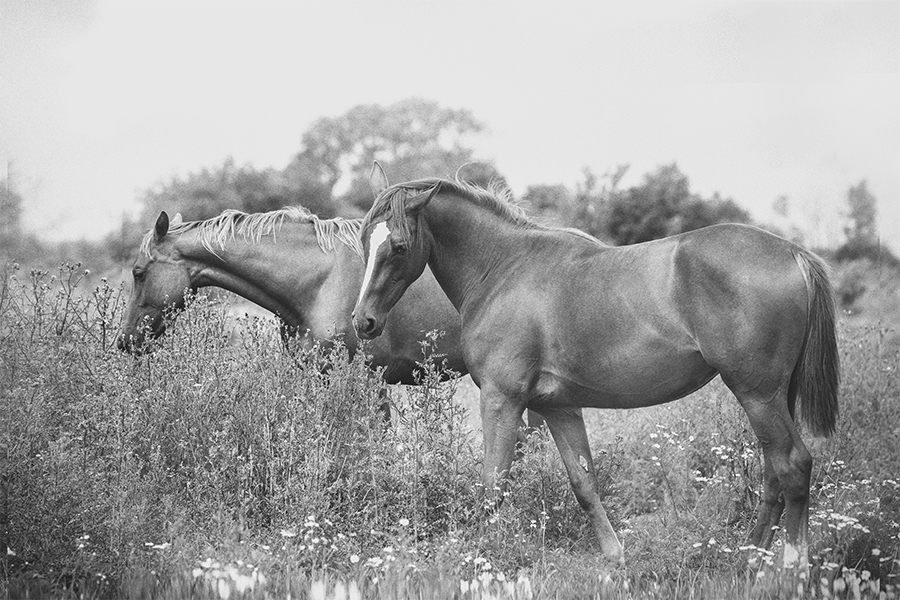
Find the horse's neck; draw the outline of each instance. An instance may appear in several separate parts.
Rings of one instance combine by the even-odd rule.
[[[185,237],[180,245],[181,256],[190,263],[191,281],[195,287],[214,286],[228,290],[276,314],[290,327],[306,328],[309,314],[315,305],[321,288],[332,273],[335,262],[335,253],[325,253],[319,248],[312,225],[307,223],[284,223],[275,236],[265,235],[256,243],[239,236],[229,239],[222,248],[216,248],[214,253],[203,247],[195,235]]]
[[[435,245],[429,264],[437,280],[457,310],[462,312],[470,301],[487,292],[486,286],[497,279],[490,274],[514,271],[511,266],[523,256],[522,247],[523,231],[508,220],[481,206],[463,200],[437,197],[429,204],[424,214]]]

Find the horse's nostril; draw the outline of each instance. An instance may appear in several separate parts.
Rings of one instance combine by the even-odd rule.
[[[356,330],[359,335],[369,338],[373,337],[377,329],[377,323],[375,317],[366,317],[354,314],[353,317],[353,322]]]
[[[376,328],[376,322],[374,318],[369,317],[365,319],[364,332],[367,333],[373,333]]]

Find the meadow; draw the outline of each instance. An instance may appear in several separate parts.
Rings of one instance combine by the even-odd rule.
[[[826,440],[803,436],[815,457],[810,517],[810,573],[805,577],[778,567],[780,537],[771,552],[746,545],[761,486],[761,458],[757,442],[735,399],[718,380],[688,398],[660,407],[627,411],[588,411],[587,420],[607,511],[625,547],[627,568],[615,570],[603,562],[547,432],[531,434],[510,474],[506,502],[493,512],[479,502],[480,443],[477,392],[468,377],[440,384],[440,358],[423,339],[423,386],[400,389],[389,385],[395,411],[388,425],[379,411],[383,383],[370,377],[361,356],[349,362],[341,345],[307,353],[283,344],[272,317],[245,314],[221,297],[196,296],[166,335],[139,357],[118,353],[113,342],[128,290],[104,280],[88,284],[81,266],[62,266],[58,273],[24,272],[8,264],[0,277],[0,391],[3,423],[0,522],[5,547],[0,598],[264,599],[447,598],[900,598],[900,347],[891,328],[842,319],[839,330],[842,367],[841,410],[837,433]],[[318,368],[324,360],[332,365],[327,375]]]

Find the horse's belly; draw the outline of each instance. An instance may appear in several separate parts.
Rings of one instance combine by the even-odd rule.
[[[629,361],[616,367],[600,367],[589,373],[578,373],[549,368],[544,368],[537,379],[530,408],[537,410],[542,406],[575,406],[601,408],[633,408],[650,406],[665,403],[686,396],[709,382],[718,373],[704,361],[698,353],[681,356],[670,356],[660,360],[642,361]]]

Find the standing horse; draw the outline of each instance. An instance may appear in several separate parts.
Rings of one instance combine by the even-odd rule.
[[[299,206],[280,210],[252,215],[230,210],[210,220],[182,223],[178,215],[171,223],[165,211],[160,214],[153,229],[145,235],[133,268],[133,288],[117,341],[119,349],[128,350],[143,344],[145,323],[153,336],[160,336],[165,330],[164,310],[183,306],[185,290],[195,291],[202,286],[216,286],[229,290],[271,311],[282,320],[282,331],[308,335],[308,340],[328,340],[340,335],[352,357],[359,345],[351,324],[350,313],[360,291],[364,268],[358,234],[361,220],[320,219]],[[415,384],[416,362],[422,360],[421,341],[427,331],[440,330],[446,333],[437,343],[436,350],[446,355],[446,367],[464,375],[467,371],[459,349],[459,316],[429,273],[410,289],[410,297],[399,303],[385,330],[385,336],[369,346],[373,367],[384,367],[384,379],[389,383]]]
[[[794,424],[795,403],[799,394],[803,419],[815,435],[832,434],[837,416],[838,360],[832,292],[821,259],[794,244],[748,225],[721,225],[634,246],[610,247],[579,231],[539,227],[500,194],[457,181],[423,179],[389,187],[377,163],[371,179],[377,200],[363,221],[361,233],[367,257],[367,277],[353,315],[359,337],[369,339],[382,334],[388,314],[427,265],[462,317],[462,353],[474,382],[479,386],[484,437],[484,484],[489,492],[510,469],[518,419],[526,407],[545,418],[564,463],[577,500],[589,516],[605,556],[621,564],[625,555],[601,504],[581,408],[634,408],[660,404],[686,396],[720,375],[744,409],[763,448],[765,488],[750,542],[767,547],[784,512],[786,524],[785,564],[807,565],[809,487],[812,459]]]

